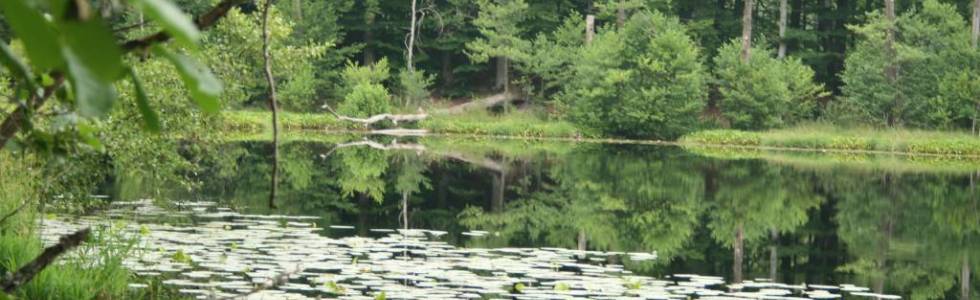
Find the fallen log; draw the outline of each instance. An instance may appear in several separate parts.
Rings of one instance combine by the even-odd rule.
[[[64,253],[76,247],[89,237],[90,232],[90,228],[84,228],[74,233],[60,238],[58,243],[45,249],[39,256],[13,273],[5,275],[0,285],[5,293],[11,293],[21,286],[27,283],[31,280],[59,256]]]
[[[521,99],[522,97],[520,93],[512,91],[507,91],[484,98],[468,102],[447,108],[435,111],[434,114],[456,114],[477,109],[484,109],[506,103]]]
[[[365,118],[360,118],[341,115],[336,113],[329,105],[325,104],[321,107],[326,109],[338,119],[362,124],[366,126],[385,120],[390,120],[396,125],[400,122],[415,122],[423,120],[427,118],[428,114],[424,112],[420,107],[417,114],[393,114],[385,113],[372,116]]]

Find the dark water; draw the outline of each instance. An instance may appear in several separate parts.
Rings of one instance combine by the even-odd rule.
[[[335,228],[325,231],[329,236],[374,235],[370,229],[406,227],[450,232],[442,239],[461,247],[554,247],[627,252],[657,252],[657,261],[632,267],[636,273],[656,276],[684,273],[749,278],[773,278],[781,283],[855,284],[915,299],[961,299],[965,295],[980,298],[980,208],[980,197],[975,190],[976,176],[966,162],[934,162],[894,158],[752,153],[684,149],[672,146],[582,144],[429,138],[390,145],[390,139],[380,141],[387,151],[360,144],[339,147],[333,142],[297,141],[281,144],[281,178],[276,199],[270,201],[271,160],[268,142],[235,142],[219,146],[217,151],[195,158],[205,167],[187,173],[197,183],[191,188],[119,176],[104,188],[114,199],[154,198],[159,200],[212,201],[249,213],[316,216],[319,227],[345,225],[354,229]],[[744,261],[739,275],[734,248],[741,243]],[[474,231],[489,232],[481,238],[463,234]]]

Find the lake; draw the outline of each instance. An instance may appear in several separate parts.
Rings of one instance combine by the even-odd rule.
[[[126,264],[140,275],[153,277],[191,297],[220,298],[254,293],[252,298],[366,297],[374,300],[382,291],[387,299],[422,298],[496,298],[537,299],[588,298],[664,299],[742,297],[781,297],[871,299],[955,299],[979,293],[980,281],[970,274],[980,266],[980,197],[976,194],[977,163],[936,158],[698,148],[663,145],[611,144],[431,137],[403,138],[308,134],[280,144],[280,181],[272,198],[270,142],[244,138],[215,145],[210,151],[179,151],[200,166],[181,171],[185,184],[150,178],[154,170],[116,171],[91,194],[109,199],[112,205],[77,216],[59,212],[45,219],[43,233],[48,241],[83,225],[112,224],[141,237],[138,256]],[[255,284],[270,286],[258,293]]]

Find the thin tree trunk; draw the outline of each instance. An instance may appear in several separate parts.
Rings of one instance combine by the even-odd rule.
[[[409,196],[407,192],[403,192],[402,195],[402,221],[403,229],[407,229],[409,228],[408,207],[408,196]]]
[[[753,16],[754,0],[745,0],[744,5],[743,11],[742,26],[742,43],[741,58],[744,63],[748,63],[751,55],[752,20]]]
[[[621,28],[625,25],[626,17],[625,4],[625,0],[620,0],[618,1],[617,10],[617,28]]]
[[[584,230],[580,230],[578,234],[577,245],[577,249],[581,251],[583,251],[587,250],[587,236],[585,231]]]
[[[262,20],[263,53],[265,77],[268,85],[267,89],[269,100],[269,105],[272,112],[273,139],[272,148],[272,155],[273,161],[271,189],[269,201],[269,208],[276,208],[275,200],[277,195],[278,189],[279,166],[278,162],[279,158],[279,131],[278,108],[275,79],[272,72],[272,58],[270,48],[270,31],[268,26],[269,18],[269,12],[272,0],[265,0],[262,11],[263,22]]]
[[[780,0],[780,8],[779,31],[779,41],[778,58],[781,59],[785,58],[786,54],[787,47],[786,40],[786,34],[788,18],[788,0]]]
[[[736,228],[735,239],[733,245],[733,283],[741,283],[743,279],[743,271],[742,271],[744,255],[744,228],[743,224],[739,223]],[[751,1],[753,0],[746,0]]]
[[[443,90],[448,89],[452,84],[454,80],[454,75],[452,71],[452,54],[448,51],[443,51],[441,61],[441,69],[443,84]]]
[[[885,48],[886,56],[890,60],[885,70],[886,77],[893,89],[897,89],[897,85],[898,70],[895,61],[895,55],[896,51],[894,46],[895,38],[895,25],[896,20],[895,9],[895,0],[885,0],[885,15],[889,24],[886,30]],[[888,126],[894,126],[898,121],[898,112],[900,109],[900,98],[896,92],[892,106],[888,114]]]
[[[592,42],[594,38],[595,32],[595,16],[590,14],[586,16],[586,23],[585,44],[589,46]]]
[[[411,0],[411,20],[409,37],[407,51],[407,68],[410,73],[414,73],[414,62],[413,58],[414,54],[414,48],[415,38],[416,34],[417,0]]]

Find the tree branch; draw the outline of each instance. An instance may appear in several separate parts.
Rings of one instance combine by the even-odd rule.
[[[47,248],[37,257],[34,260],[20,268],[17,272],[7,275],[0,284],[4,292],[9,293],[13,292],[19,287],[28,282],[56,259],[60,255],[76,247],[86,240],[90,233],[90,228],[85,228],[74,233],[60,238],[59,243]]]
[[[53,84],[44,88],[44,94],[40,97],[32,96],[27,105],[22,105],[9,115],[6,118],[0,126],[0,150],[4,147],[10,139],[14,137],[21,128],[29,116],[29,113],[38,109],[64,84],[64,74],[56,71],[48,75],[55,80]],[[231,8],[248,0],[224,0],[207,12],[197,17],[195,23],[202,31],[211,27],[219,20],[226,15]],[[126,53],[139,49],[145,49],[155,44],[168,41],[171,37],[164,30],[157,33],[138,39],[128,41],[122,44],[122,48]]]

